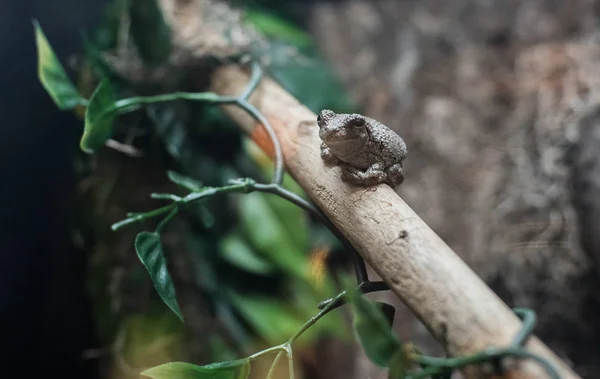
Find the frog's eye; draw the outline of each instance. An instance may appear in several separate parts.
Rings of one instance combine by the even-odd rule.
[[[352,121],[352,125],[357,128],[360,128],[364,126],[365,124],[365,120],[362,118],[357,118]]]

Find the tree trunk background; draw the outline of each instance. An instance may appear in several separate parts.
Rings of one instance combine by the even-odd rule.
[[[598,1],[573,0],[568,2],[545,0],[440,1],[355,0],[323,2],[313,5],[306,24],[363,112],[395,129],[407,142],[409,153],[405,167],[407,179],[398,191],[407,202],[510,306],[533,308],[540,319],[535,333],[585,377],[600,377],[599,349],[600,341],[598,282],[600,196],[600,136],[598,90],[600,47],[598,40]],[[402,338],[416,343],[432,353],[440,353],[437,344],[392,294],[377,295],[399,306],[395,324]],[[373,368],[357,346],[355,359],[343,358],[355,363],[355,378],[385,378],[384,372]]]

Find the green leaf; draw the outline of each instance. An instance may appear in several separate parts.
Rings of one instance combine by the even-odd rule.
[[[388,324],[390,328],[393,326],[393,322],[395,314],[395,307],[390,304],[385,303],[381,302],[374,302],[374,304],[378,306],[380,310],[385,317]]]
[[[167,266],[163,251],[159,234],[154,232],[142,232],[137,235],[135,242],[135,248],[139,258],[146,268],[159,295],[165,304],[183,321],[183,317],[177,302],[175,289],[171,278],[167,269]]]
[[[170,34],[170,30],[164,19],[162,12],[157,0],[131,0],[129,11],[130,25],[130,33],[141,57],[148,65],[156,65],[165,61],[168,57],[171,49]]]
[[[229,263],[243,270],[253,273],[261,275],[267,274],[273,271],[272,265],[259,256],[239,237],[234,234],[231,234],[224,237],[221,241],[220,246],[221,256]]]
[[[389,368],[389,372],[388,379],[404,379],[406,375],[407,369],[410,365],[410,361],[405,351],[401,348],[394,353],[388,363]]]
[[[80,146],[82,150],[88,153],[92,153],[102,146],[109,139],[112,134],[114,121],[116,112],[115,106],[115,98],[110,83],[108,79],[104,79],[95,91],[89,101],[88,108],[85,115],[85,123],[84,132],[80,142]]]
[[[355,289],[348,291],[352,305],[354,317],[354,327],[364,351],[371,361],[381,367],[388,367],[391,358],[402,348],[402,344],[393,334],[389,323],[386,317],[379,308],[377,304],[365,298]]]
[[[283,87],[314,112],[318,112],[322,109],[336,109],[336,112],[345,113],[352,113],[354,110],[352,102],[346,91],[339,80],[328,65],[320,59],[316,58],[311,59],[309,63],[303,64],[291,62],[289,58],[282,58],[285,60],[278,62],[274,62],[270,71],[276,81]],[[314,88],[320,88],[320,91],[314,91]]]
[[[272,297],[260,295],[244,295],[230,291],[229,298],[232,303],[245,320],[257,331],[259,335],[269,343],[274,344],[279,343],[294,334],[306,321],[302,315],[295,309],[284,303],[274,301]]]
[[[197,215],[200,220],[205,227],[208,228],[212,228],[215,224],[216,221],[214,216],[207,206],[207,204],[202,203],[198,203],[194,205],[196,205]]]
[[[123,79],[112,67],[106,60],[104,56],[104,52],[113,48],[109,47],[103,48],[89,36],[85,33],[82,33],[82,47],[86,58],[96,74],[100,77],[106,78],[110,78],[113,80]]]
[[[163,359],[176,349],[182,343],[185,336],[185,326],[168,311],[163,304],[156,301],[152,301],[145,306],[142,312],[124,315],[117,324],[119,329],[111,333],[112,337],[117,334],[122,355],[131,364],[137,365],[141,362],[157,362],[157,359]],[[147,276],[141,267],[140,267],[145,280]],[[128,285],[134,285],[134,283],[128,283]]]
[[[303,250],[303,246],[299,246],[284,225],[266,199],[267,194],[259,193],[253,193],[242,196],[239,200],[239,209],[242,226],[246,235],[256,250],[268,257],[269,261],[275,263],[278,267],[300,279],[307,280],[309,275],[308,266],[307,251]]]
[[[289,201],[276,196],[267,196],[265,199],[273,210],[274,214],[285,229],[295,245],[302,251],[308,251],[309,247],[309,225],[305,211]],[[244,148],[247,154],[254,158],[263,174],[263,178],[268,181],[273,176],[274,168],[271,159],[259,148],[257,144],[247,137],[244,141]],[[301,186],[288,174],[284,172],[283,185],[285,188],[303,198],[307,198]]]
[[[245,15],[245,21],[252,25],[263,34],[272,38],[278,38],[298,47],[305,47],[311,45],[312,41],[310,35],[305,32],[295,25],[284,19],[273,14],[268,13],[262,10],[258,11],[248,10]]]
[[[274,214],[285,229],[292,243],[296,246],[299,251],[306,252],[310,250],[309,227],[307,212],[301,208],[287,200],[276,196],[268,196],[264,198],[272,209]],[[284,187],[302,196],[303,190],[295,191],[290,188],[291,186],[288,182],[293,181],[287,173],[284,177]]]
[[[176,102],[147,104],[144,108],[149,118],[154,125],[154,129],[163,142],[168,153],[175,159],[185,172],[198,178],[205,173],[205,170],[214,170],[214,163],[208,161],[199,146],[198,141],[190,129],[187,121],[186,114],[188,110],[185,103],[174,101]]]
[[[173,362],[164,364],[145,370],[140,374],[155,379],[246,379],[250,372],[250,360],[246,358],[240,360],[220,362],[203,366],[199,366],[182,362]]]
[[[234,360],[237,355],[233,348],[229,346],[224,337],[220,334],[214,333],[208,337],[209,341],[208,342],[210,355],[209,359],[217,361],[228,360]]]
[[[202,183],[195,179],[185,176],[184,175],[174,171],[168,171],[167,174],[170,181],[188,190],[193,192],[197,192],[202,191],[204,187]]]
[[[64,110],[71,109],[80,104],[85,104],[86,100],[82,98],[74,84],[70,80],[43,32],[37,20],[33,20],[33,24],[35,32],[38,60],[38,78],[59,109]]]

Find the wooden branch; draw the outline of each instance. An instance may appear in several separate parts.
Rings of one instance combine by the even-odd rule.
[[[320,156],[320,140],[317,132],[316,115],[271,80],[264,79],[250,100],[272,124],[282,144],[286,168],[333,223],[348,239],[368,263],[390,287],[417,315],[452,356],[472,354],[491,346],[506,347],[521,327],[520,320],[456,254],[430,229],[408,205],[387,185],[365,188],[348,185],[341,181],[339,168],[325,166]],[[211,90],[221,95],[237,95],[242,93],[249,79],[247,72],[234,65],[219,68],[212,76]],[[263,127],[236,106],[224,106],[225,111],[269,153],[272,149]],[[538,339],[532,337],[527,345],[529,350],[549,360],[559,371],[562,378],[579,378],[576,374]],[[524,360],[507,370],[504,378],[548,378],[540,365],[530,360]],[[464,371],[468,378],[486,377],[478,366]],[[412,180],[410,171],[405,180]]]

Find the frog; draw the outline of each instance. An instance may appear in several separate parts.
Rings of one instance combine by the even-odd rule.
[[[407,155],[407,148],[405,142],[398,134],[382,123],[372,118],[356,113],[336,113],[329,109],[323,109],[317,114],[318,133],[321,140],[321,157],[328,166],[336,165],[341,167],[341,179],[346,183],[359,186],[372,186],[384,183],[392,187],[396,187],[402,184],[405,176],[403,162]]]

